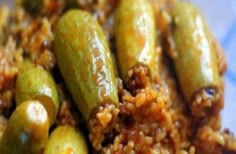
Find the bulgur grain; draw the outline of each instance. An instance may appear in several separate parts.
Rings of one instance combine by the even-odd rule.
[[[104,104],[95,109],[90,119],[86,125],[78,110],[75,108],[57,68],[56,61],[54,55],[54,31],[58,20],[63,13],[71,7],[69,1],[61,0],[44,0],[42,8],[36,12],[32,13],[27,8],[17,5],[14,10],[10,11],[5,7],[0,9],[0,50],[0,113],[1,115],[11,107],[14,102],[13,95],[14,97],[15,77],[18,72],[18,68],[24,58],[29,58],[35,63],[42,66],[52,74],[59,85],[58,90],[61,104],[55,125],[63,125],[68,124],[74,126],[85,127],[87,133],[83,134],[89,139],[95,153],[117,154],[122,153],[129,153],[167,154],[178,153],[182,154],[215,153],[220,153],[229,152],[236,153],[236,140],[232,134],[227,130],[221,132],[221,117],[219,112],[223,107],[224,82],[222,77],[227,67],[225,56],[215,40],[212,40],[216,49],[218,67],[221,78],[221,84],[219,90],[219,102],[215,104],[208,100],[206,91],[199,92],[193,104],[197,110],[194,112],[199,112],[211,105],[215,105],[209,115],[204,117],[199,118],[192,115],[188,106],[182,95],[173,69],[173,65],[167,56],[174,57],[178,56],[172,39],[168,32],[171,27],[170,22],[169,7],[174,4],[176,0],[150,0],[155,13],[157,30],[156,39],[159,44],[156,48],[157,59],[156,63],[158,69],[153,82],[148,79],[149,72],[147,68],[141,65],[137,65],[128,71],[127,79],[123,80],[117,77],[117,88],[119,96],[119,106]],[[116,53],[116,49],[114,43],[114,12],[120,0],[111,0],[81,0],[76,2],[76,7],[90,12],[103,28],[115,59]],[[2,120],[0,116],[0,137],[6,123],[6,119]]]

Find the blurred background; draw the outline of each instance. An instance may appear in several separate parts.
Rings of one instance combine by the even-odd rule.
[[[205,17],[208,23],[208,25],[220,43],[224,50],[227,58],[228,65],[228,69],[225,75],[225,102],[224,109],[222,112],[222,125],[226,128],[230,128],[236,135],[236,0],[189,0],[196,5]]]
[[[227,58],[228,64],[228,69],[225,75],[225,104],[224,109],[222,112],[222,122],[223,128],[228,128],[236,134],[236,50],[235,52],[236,46],[236,0],[188,0],[197,6],[202,13],[205,17],[208,23],[208,25],[220,43],[224,50]],[[0,0],[0,5],[6,2],[12,6],[13,5],[12,0]]]

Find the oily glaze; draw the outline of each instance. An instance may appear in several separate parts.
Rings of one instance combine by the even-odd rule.
[[[74,128],[74,127],[67,125],[63,126],[60,126],[55,129],[50,136],[47,145],[45,149],[45,154],[70,154],[72,153],[77,154],[75,153],[82,154],[88,154],[88,149],[87,144],[83,135],[81,131]]]
[[[216,57],[212,41],[211,35],[203,17],[199,13],[196,8],[189,3],[184,2],[180,2],[175,4],[171,10],[171,13],[173,17],[173,35],[175,43],[177,53],[177,57],[173,58],[175,67],[180,85],[184,95],[187,101],[190,102],[193,97],[195,93],[203,88],[213,88],[217,91],[219,84],[219,75],[217,65]]]
[[[38,66],[37,66],[28,60],[25,60],[22,65],[18,74],[16,82],[16,92],[15,97],[17,105],[18,105],[27,100],[31,99],[35,99],[40,101],[45,107],[48,112],[50,120],[50,124],[52,125],[55,121],[56,117],[59,107],[59,101],[58,94],[55,82],[51,75],[47,71],[42,68]]]
[[[122,0],[118,6],[114,20],[114,26],[116,43],[118,63],[120,71],[121,77],[124,79],[127,75],[128,71],[132,68],[137,65],[145,65],[149,70],[152,77],[154,75],[155,67],[155,23],[153,10],[149,1],[143,0],[131,0],[127,4],[126,0]]]
[[[174,5],[176,0],[123,0],[73,0],[46,0],[33,10],[27,5],[19,5],[8,11],[0,7],[1,20],[0,25],[1,40],[0,49],[0,70],[0,83],[8,84],[0,90],[0,114],[5,117],[7,121],[14,111],[23,104],[15,105],[15,94],[16,90],[15,79],[17,78],[22,61],[29,59],[33,63],[46,69],[52,76],[56,83],[60,99],[59,111],[55,122],[50,128],[50,141],[44,143],[45,150],[39,152],[43,153],[52,150],[59,150],[66,153],[75,153],[79,150],[83,150],[84,143],[73,145],[69,143],[81,141],[76,135],[80,129],[87,141],[90,153],[149,153],[187,153],[191,154],[206,153],[236,153],[236,140],[229,130],[221,129],[221,121],[220,110],[207,110],[208,114],[200,117],[195,116],[184,99],[177,73],[170,58],[178,58],[177,50],[171,50],[175,43],[173,17],[169,12]],[[156,42],[156,64],[158,69],[138,61],[131,68],[127,68],[128,72],[127,77],[123,78],[120,71],[116,73],[117,80],[116,85],[107,78],[103,78],[97,82],[97,74],[92,74],[100,67],[98,60],[105,53],[100,50],[107,44],[111,48],[115,67],[120,68],[117,62],[126,64],[128,61],[118,61],[116,42],[116,34],[114,28],[115,15],[120,6],[124,1],[133,5],[127,5],[127,11],[131,12],[129,8],[138,5],[141,14],[143,9],[150,1],[156,23],[156,32],[148,36],[154,35]],[[207,96],[211,94],[212,87],[205,87],[193,93],[197,111],[205,110],[206,103],[215,104],[217,108],[221,109],[224,103],[224,87],[223,78],[225,61],[224,54],[221,50],[217,50],[217,60],[220,78],[219,91],[220,97],[218,103],[211,103],[212,99]],[[103,86],[101,82],[113,86],[117,89],[119,97],[119,103],[113,103],[117,96],[108,93],[106,98],[98,94]],[[64,16],[72,8],[87,11],[78,17],[77,12],[63,20]],[[7,150],[0,153],[23,153],[22,150],[16,151],[13,144],[7,142]],[[82,114],[89,119],[84,119],[76,108],[75,103],[86,109]],[[133,44],[141,49],[143,37],[139,37]],[[150,81],[150,69],[154,69],[154,82]],[[94,57],[95,44],[99,50],[98,59]],[[8,122],[0,123],[3,127],[0,134],[4,132]],[[73,131],[69,129],[61,129],[65,125],[72,125]],[[109,62],[104,62],[102,66],[106,65],[106,69],[110,71]],[[11,142],[19,142],[17,138],[13,141],[10,132],[8,136]],[[31,151],[33,145],[27,144],[29,153],[36,153]],[[102,30],[105,33],[106,40],[100,35]],[[34,131],[35,135],[48,134]],[[21,145],[17,149],[25,148],[25,144]],[[94,26],[95,19],[100,25]],[[142,30],[151,25],[143,25]],[[188,40],[179,34],[180,39]],[[26,124],[22,118],[17,120]],[[123,35],[123,40],[130,36]],[[98,73],[108,75],[99,70]],[[75,97],[74,102],[69,96]],[[204,95],[210,89],[210,94]],[[215,48],[219,44],[215,41]],[[34,140],[31,144],[37,145]],[[187,69],[192,69],[191,64]],[[37,99],[42,104],[42,99]],[[18,128],[22,125],[16,124]],[[99,35],[94,34],[99,31]],[[105,43],[95,43],[100,41]],[[127,60],[136,60],[131,58]],[[101,25],[102,29],[98,30]]]
[[[88,12],[83,11],[79,10],[71,10],[61,17],[58,23],[55,36],[55,54],[57,61],[59,67],[63,77],[73,97],[84,117],[88,120],[91,113],[99,104],[106,103],[111,103],[118,104],[118,99],[115,81],[114,66],[113,68],[111,56],[105,36],[101,28]]]
[[[0,141],[0,149],[1,153],[8,154],[41,154],[43,151],[45,147],[48,138],[49,128],[49,120],[47,112],[43,105],[38,101],[30,100],[19,105],[13,113],[8,122],[7,128],[6,129]]]

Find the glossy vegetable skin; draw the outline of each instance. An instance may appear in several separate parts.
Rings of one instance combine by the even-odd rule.
[[[95,108],[100,104],[105,103],[111,103],[116,104],[118,103],[118,99],[115,81],[114,69],[112,61],[111,56],[105,36],[101,28],[98,24],[89,13],[79,10],[71,10],[61,17],[58,23],[55,35],[55,52],[56,58],[59,68],[68,88],[79,108],[86,120],[88,120],[90,115]]]
[[[9,119],[7,127],[0,141],[0,152],[3,154],[41,154],[43,151],[45,147],[48,138],[49,126],[49,119],[47,113],[47,112],[44,107],[40,102],[32,100],[31,100],[24,102],[18,106]]]
[[[155,23],[153,10],[149,1],[145,0],[122,0],[119,5],[116,12],[115,17],[114,25],[116,43],[118,62],[119,67],[121,76],[124,80],[127,75],[128,71],[137,65],[143,65],[147,67],[152,77],[154,75],[155,67],[155,59],[156,61],[155,52]]]
[[[173,27],[172,32],[175,43],[177,53],[177,57],[173,58],[175,67],[180,85],[184,95],[187,101],[191,102],[196,94],[203,89],[210,90],[215,96],[218,91],[219,83],[219,72],[217,66],[216,56],[212,42],[211,34],[207,26],[205,21],[196,8],[192,4],[185,2],[180,2],[175,4],[171,10],[171,14],[173,17]]]
[[[22,65],[18,74],[16,82],[16,92],[15,97],[17,105],[18,105],[27,100],[32,99],[39,100],[45,107],[48,112],[48,113],[50,120],[50,124],[52,125],[55,121],[59,107],[59,101],[57,89],[54,80],[50,74],[45,70],[41,67],[37,66],[28,60],[25,60]]]
[[[71,126],[67,125],[65,126],[60,126],[55,129],[50,136],[45,150],[45,154],[72,154],[70,153],[77,154],[88,154],[88,148],[84,137],[80,131]]]

